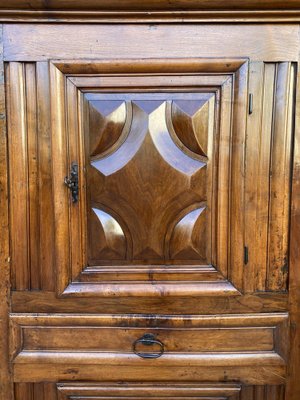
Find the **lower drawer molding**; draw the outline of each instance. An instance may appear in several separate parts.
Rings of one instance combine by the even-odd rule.
[[[182,400],[195,399],[204,400],[208,399],[213,400],[237,400],[241,399],[240,395],[242,390],[240,385],[236,384],[184,384],[179,385],[174,383],[162,385],[148,384],[123,384],[119,385],[103,384],[80,383],[78,384],[57,384],[58,400],[70,400],[75,398],[79,400],[100,399],[106,399],[107,400],[112,398],[120,400],[124,399],[129,400],[134,399],[145,400],[150,398],[154,400],[173,400],[171,399]]]
[[[118,383],[106,382],[66,382],[62,383],[14,383],[15,400],[104,400],[144,400],[148,399],[157,400],[261,400],[265,399],[276,400],[284,400],[284,396],[285,390],[283,385],[263,386],[246,386],[235,383],[178,383],[174,382],[160,383],[151,382],[147,383],[125,382]]]

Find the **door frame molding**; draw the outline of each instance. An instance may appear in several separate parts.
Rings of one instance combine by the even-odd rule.
[[[296,91],[295,121],[293,154],[293,167],[291,187],[291,206],[290,229],[289,274],[289,302],[290,324],[290,358],[287,382],[286,399],[297,400],[300,396],[300,382],[299,378],[300,368],[300,283],[300,248],[299,244],[300,236],[300,74],[298,68]]]
[[[0,24],[0,117],[0,206],[0,294],[0,383],[0,399],[12,399],[13,388],[9,366],[9,330],[10,292],[10,256],[9,221],[9,214],[8,210],[9,206],[8,195],[8,154],[7,141],[6,116],[5,93],[4,71],[3,52],[3,43],[2,36],[3,26]]]

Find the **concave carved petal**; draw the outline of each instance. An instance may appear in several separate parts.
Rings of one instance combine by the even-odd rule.
[[[107,111],[106,102],[98,102],[89,102],[89,109],[90,131],[91,133],[89,137],[90,143],[90,152],[91,156],[100,156],[112,147],[118,140],[122,134],[126,119],[127,116],[126,103],[122,102],[113,101],[108,104],[112,107],[118,107],[111,111],[108,115],[106,115]]]
[[[94,243],[90,246],[93,250],[93,254],[91,256],[92,259],[98,259],[98,260],[110,258],[111,259],[125,259],[126,255],[127,241],[124,232],[122,228],[116,219],[106,212],[102,210],[96,208],[92,208],[93,214],[91,217],[91,227],[90,225],[91,233],[90,238]]]
[[[207,148],[208,135],[209,113],[209,102],[202,103],[204,102],[199,103],[199,107],[192,116],[186,112],[174,101],[172,103],[172,123],[177,137],[181,142],[185,146],[191,151],[197,154],[202,156],[206,156]]]
[[[113,153],[103,158],[99,159],[94,159],[91,163],[93,167],[100,171],[103,175],[107,176],[111,175],[120,170],[133,158],[141,146],[144,140],[147,133],[148,123],[148,115],[136,105],[132,102],[132,114],[131,123],[129,127],[129,132],[124,141]]]
[[[178,171],[186,175],[190,176],[207,164],[204,162],[193,158],[188,155],[174,143],[169,130],[173,128],[167,125],[167,115],[170,114],[170,102],[165,102],[150,114],[149,119],[149,130],[153,143],[163,159],[171,166]]]
[[[180,220],[175,226],[170,240],[169,249],[170,259],[189,260],[198,260],[202,263],[206,263],[206,245],[207,241],[206,234],[206,217],[205,206],[204,206],[189,212],[184,216]]]

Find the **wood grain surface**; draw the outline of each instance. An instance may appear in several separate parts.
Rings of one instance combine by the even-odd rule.
[[[0,394],[0,400],[146,399],[253,400],[300,400],[299,245],[299,54],[300,1],[209,1],[180,0],[124,1],[51,2],[14,0],[8,5],[0,4],[0,21],[9,21],[1,27],[0,86]],[[75,161],[79,169],[79,198],[75,203],[64,181]],[[217,19],[230,24],[216,24]]]
[[[253,60],[268,61],[297,61],[299,52],[298,26],[293,24],[267,25],[256,24],[238,25],[233,29],[231,25],[219,25],[217,30],[213,24],[191,24],[183,25],[175,24],[171,26],[163,24],[153,25],[121,25],[97,25],[77,24],[68,26],[61,24],[4,24],[4,60],[9,61],[44,61],[48,59],[95,59],[100,58],[121,59],[132,58],[136,59],[151,58],[165,58],[196,57],[209,58],[218,57],[225,58],[248,57]]]
[[[300,15],[299,11],[300,5],[298,0],[289,0],[285,2],[278,0],[270,0],[262,2],[255,0],[245,2],[240,0],[232,0],[225,2],[218,0],[199,0],[179,0],[170,2],[166,0],[148,0],[141,2],[137,0],[126,0],[121,3],[117,1],[101,1],[93,0],[87,1],[83,4],[79,0],[69,1],[53,1],[45,3],[39,0],[29,2],[22,0],[15,0],[0,5],[0,20],[5,22],[26,21],[54,23],[61,22],[73,22],[112,23],[133,22],[137,23],[150,22],[162,22],[166,23],[191,21],[196,22],[239,22],[243,23],[256,22],[274,22],[299,21]]]

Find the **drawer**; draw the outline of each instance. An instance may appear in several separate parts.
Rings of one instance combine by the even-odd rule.
[[[197,379],[200,373],[217,380],[227,374],[231,378],[253,383],[260,379],[268,380],[272,383],[282,383],[285,372],[285,352],[277,345],[286,333],[287,314],[256,314],[256,315],[194,316],[173,317],[167,316],[109,316],[56,315],[46,316],[12,315],[11,320],[12,335],[11,352],[15,375],[21,381],[27,379],[27,365],[31,364],[31,379],[41,380],[46,379],[106,379],[113,375],[114,379],[129,379],[138,374],[143,374],[143,379],[165,380],[170,379]]]

